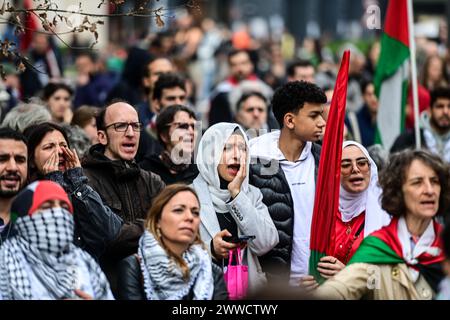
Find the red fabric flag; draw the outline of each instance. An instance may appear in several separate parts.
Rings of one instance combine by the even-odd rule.
[[[24,53],[29,47],[32,41],[33,35],[33,34],[38,28],[38,21],[36,16],[32,14],[25,14],[25,29],[23,34],[21,34],[20,39],[20,52]],[[25,0],[24,3],[24,9],[28,10],[33,8],[32,7],[32,0]]]
[[[315,277],[316,281],[321,282],[324,281],[317,270],[317,264],[321,257],[333,254],[334,248],[334,233],[336,212],[339,204],[340,166],[342,151],[345,112],[347,91],[349,61],[350,55],[350,51],[345,51],[343,55],[339,72],[336,80],[324,137],[321,153],[316,189],[314,206],[311,229],[310,244],[311,253],[309,263],[309,273]]]

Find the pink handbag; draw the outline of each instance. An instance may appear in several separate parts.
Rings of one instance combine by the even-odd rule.
[[[248,266],[242,264],[242,259],[241,250],[238,246],[238,248],[230,250],[229,257],[228,265],[227,269],[224,274],[224,279],[227,285],[228,294],[230,300],[235,300],[244,299],[247,293],[248,285]],[[231,265],[234,255],[236,255],[237,265]]]

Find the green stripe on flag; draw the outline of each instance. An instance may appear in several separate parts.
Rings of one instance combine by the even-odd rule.
[[[311,250],[310,254],[309,265],[309,274],[312,275],[319,284],[322,284],[326,279],[321,276],[316,267],[321,258],[326,256],[326,254],[315,250]]]
[[[376,69],[374,80],[375,91],[377,96],[379,97],[379,92],[382,83],[385,79],[390,77],[401,67],[405,60],[409,58],[410,54],[409,48],[402,43],[391,37],[383,33],[381,40],[381,50]]]
[[[351,259],[348,264],[357,263],[385,264],[395,264],[402,263],[405,261],[400,257],[382,240],[374,236],[367,236],[363,241]]]

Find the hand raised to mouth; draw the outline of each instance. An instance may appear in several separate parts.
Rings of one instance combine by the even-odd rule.
[[[234,178],[228,185],[228,190],[229,190],[232,197],[233,198],[234,198],[239,194],[241,187],[241,186],[246,177],[247,173],[246,166],[246,154],[242,152],[240,160],[240,165],[239,170]]]
[[[49,173],[52,172],[57,171],[59,170],[60,158],[58,153],[56,149],[55,149],[51,156],[46,160],[42,168],[43,173],[44,175]]]
[[[81,164],[79,158],[77,154],[76,149],[70,150],[69,148],[63,147],[62,148],[66,162],[66,169],[71,169],[79,167],[81,167]]]

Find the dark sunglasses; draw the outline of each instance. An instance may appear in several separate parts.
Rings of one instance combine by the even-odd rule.
[[[195,124],[193,123],[184,123],[178,122],[174,122],[166,125],[168,126],[175,125],[178,129],[189,130],[187,129],[192,128],[192,130],[195,130]]]

